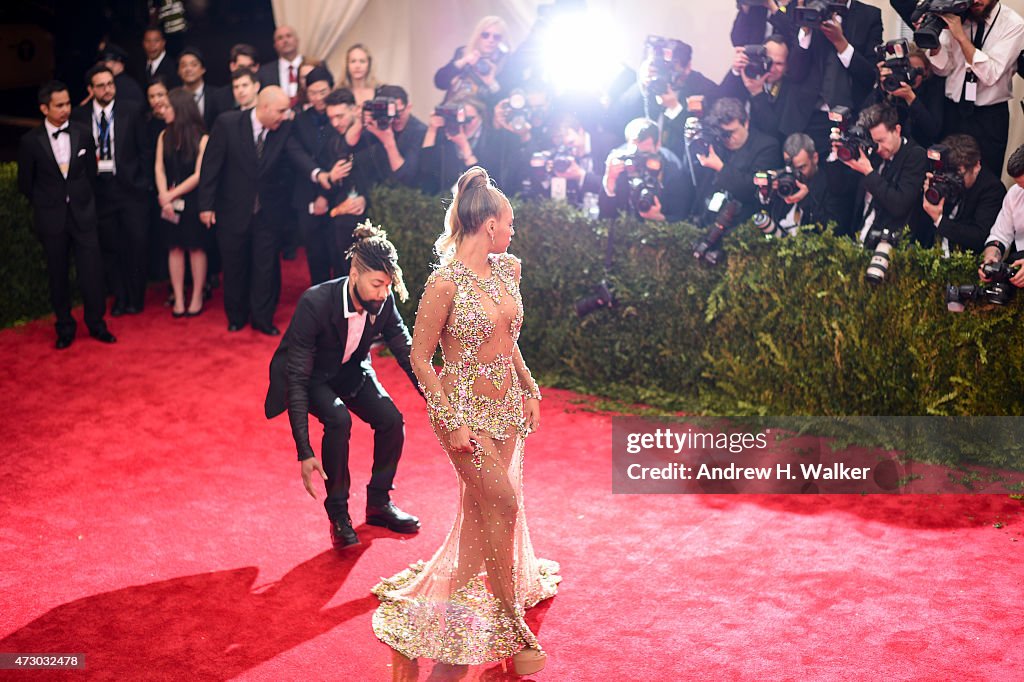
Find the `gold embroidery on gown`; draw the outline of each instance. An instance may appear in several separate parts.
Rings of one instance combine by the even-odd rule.
[[[483,280],[455,259],[436,270],[428,279],[416,318],[412,355],[428,364],[439,341],[445,360],[441,374],[418,378],[427,396],[432,425],[443,447],[449,432],[464,424],[477,435],[480,447],[474,455],[446,452],[460,480],[460,504],[452,530],[430,562],[419,561],[391,578],[383,579],[372,590],[382,600],[373,617],[373,629],[380,639],[409,658],[425,657],[449,664],[479,664],[509,657],[526,646],[540,647],[523,620],[524,610],[557,593],[559,564],[534,556],[522,505],[522,468],[524,452],[523,395],[540,396],[516,344],[523,319],[523,308],[512,255],[489,256],[493,277]],[[450,407],[442,405],[441,390]]]

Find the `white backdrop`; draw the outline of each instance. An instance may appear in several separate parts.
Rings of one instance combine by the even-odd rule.
[[[272,0],[276,23],[293,25],[301,38],[302,54],[325,58],[338,81],[343,74],[344,54],[349,45],[358,42],[368,45],[374,56],[373,71],[379,81],[399,84],[406,88],[421,119],[443,95],[433,87],[433,73],[450,59],[456,47],[463,44],[479,18],[492,14],[502,16],[510,26],[506,40],[513,49],[524,39],[533,23],[540,0]],[[728,35],[737,10],[732,0],[588,0],[588,7],[609,16],[620,31],[619,45],[608,45],[610,51],[621,52],[623,61],[636,68],[645,35],[654,34],[681,39],[694,46],[694,67],[716,82],[720,80],[731,61],[732,49]],[[1024,121],[1019,102],[1024,93],[1024,79],[1015,78],[1015,100],[1011,108],[1010,152],[1024,141]],[[886,0],[864,0],[882,9],[886,38],[897,37],[901,22]],[[1005,4],[1024,16],[1024,0],[1002,0]]]

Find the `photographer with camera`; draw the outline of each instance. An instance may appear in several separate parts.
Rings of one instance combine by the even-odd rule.
[[[483,166],[497,185],[511,192],[520,187],[528,156],[520,137],[506,130],[496,129],[485,119],[488,110],[481,100],[466,97],[452,100],[436,107],[433,115],[429,118],[421,149],[419,166],[420,186],[426,193],[437,194],[449,192],[463,172],[474,166]]]
[[[586,194],[601,197],[604,171],[604,160],[611,145],[595,140],[586,129],[574,111],[561,111],[551,119],[550,148],[533,153],[529,163],[530,167],[523,189],[523,195],[558,199],[562,198],[577,207],[583,207]]]
[[[934,75],[926,52],[910,44],[904,39],[896,39],[876,47],[878,74],[878,84],[861,108],[884,102],[896,107],[905,135],[924,147],[934,144],[942,137],[945,79]]]
[[[818,225],[825,226],[831,223],[841,224],[844,218],[844,204],[842,188],[833,191],[826,170],[819,165],[819,155],[811,138],[803,133],[794,133],[787,138],[783,150],[786,169],[755,174],[755,186],[761,176],[770,183],[762,190],[762,196],[767,195],[769,204],[763,214],[768,219],[759,221],[755,216],[755,225],[767,234],[780,236],[784,233],[792,236],[802,225]]]
[[[761,43],[774,34],[781,35],[788,46],[795,41],[795,32],[792,24],[786,16],[788,5],[797,5],[787,0],[737,0],[737,14],[730,33],[731,44],[735,47]]]
[[[783,142],[791,135],[805,130],[815,110],[818,94],[795,82],[787,76],[789,49],[783,36],[774,33],[761,45],[749,45],[736,48],[732,69],[725,77],[720,87],[720,96],[733,97],[749,104],[751,126]]]
[[[875,104],[860,113],[857,125],[840,135],[840,139],[832,142],[836,153],[846,166],[863,176],[858,186],[854,210],[850,224],[856,232],[858,241],[873,249],[867,238],[874,228],[888,230],[897,238],[919,204],[927,166],[927,158],[924,149],[903,136],[896,109],[886,104]]]
[[[674,222],[688,218],[692,206],[693,192],[687,190],[682,171],[682,164],[675,154],[661,146],[658,125],[647,118],[639,118],[630,122],[625,129],[626,143],[611,151],[605,162],[605,173],[602,181],[605,198],[601,207],[601,218],[609,217],[617,211],[629,210],[645,220]]]
[[[701,165],[714,173],[706,177],[698,191],[698,210],[718,193],[726,193],[741,206],[736,218],[736,225],[750,218],[759,206],[755,187],[751,180],[756,172],[780,167],[782,158],[778,140],[751,127],[746,108],[738,99],[724,98],[717,101],[703,122],[701,136],[708,141],[707,151],[697,150],[697,157]]]
[[[876,82],[874,47],[882,42],[881,10],[858,0],[806,0],[801,7],[790,7],[787,16],[798,28],[796,45],[790,54],[789,75],[792,80],[819,94],[816,110],[804,132],[810,135],[820,149],[826,149],[831,126],[828,120],[828,111],[834,106],[844,106],[854,110],[868,97]]]
[[[1014,184],[1007,192],[998,215],[985,243],[979,275],[982,281],[988,283],[996,279],[1004,278],[1018,288],[1024,288],[1024,144],[1012,153],[1007,163],[1007,173],[1014,179]],[[1006,260],[1010,261],[1009,270],[1000,267]]]
[[[502,41],[507,34],[507,23],[499,16],[486,16],[477,23],[467,44],[456,49],[453,58],[435,73],[434,83],[437,88],[446,92],[443,102],[470,97],[483,101],[489,105],[495,103],[502,88],[499,79],[510,48]]]
[[[944,253],[948,255],[951,248],[981,252],[1002,205],[1006,190],[999,178],[981,165],[981,153],[976,141],[968,135],[957,134],[943,139],[941,144],[929,148],[928,153],[932,168],[927,174],[922,205],[923,212],[914,223],[915,237],[926,246],[930,246],[936,238],[940,239]]]
[[[359,147],[359,158],[367,170],[367,180],[372,186],[391,180],[410,187],[415,186],[417,182],[420,152],[427,126],[412,114],[412,107],[405,89],[396,85],[381,85],[376,89],[374,98],[362,104],[362,134]]]
[[[945,77],[945,134],[962,133],[975,137],[981,149],[983,165],[997,175],[1001,174],[1009,130],[1009,102],[1012,98],[1012,80],[1016,67],[1016,60],[1024,44],[1024,21],[1018,13],[998,0],[923,0],[913,15],[919,17],[915,39],[919,46],[931,50],[931,62],[934,72]],[[938,45],[927,43],[939,29]],[[924,33],[929,26],[933,26],[931,33]]]

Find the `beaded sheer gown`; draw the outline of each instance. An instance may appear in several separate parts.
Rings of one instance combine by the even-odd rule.
[[[483,279],[456,259],[436,269],[428,279],[416,319],[412,349],[415,367],[428,367],[439,342],[445,362],[440,375],[417,376],[427,399],[433,429],[459,477],[460,503],[454,524],[442,546],[428,562],[421,561],[372,588],[382,602],[373,617],[373,629],[379,638],[410,659],[424,657],[450,664],[476,664],[508,658],[525,647],[540,648],[524,620],[524,610],[555,594],[560,578],[556,562],[535,557],[523,510],[522,473],[526,432],[523,417],[523,397],[539,397],[538,389],[516,345],[524,315],[519,288],[519,261],[513,255],[490,255],[491,277]],[[475,436],[475,451],[471,454],[452,452],[447,446],[449,433],[464,424]]]

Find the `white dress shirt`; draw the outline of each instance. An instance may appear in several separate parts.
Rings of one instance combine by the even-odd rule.
[[[343,296],[344,316],[348,323],[346,344],[342,360],[342,365],[349,360],[357,348],[366,325],[367,315],[366,311],[356,312],[350,310],[349,295],[349,287],[347,284],[343,290]]]
[[[116,100],[112,100],[106,107],[100,107],[97,102],[93,99],[93,111],[92,122],[93,134],[96,145],[97,160],[99,158],[101,147],[101,141],[99,125],[102,114],[105,113],[108,121],[108,131],[111,159],[112,161],[115,157],[116,132],[115,134],[113,108]],[[112,172],[116,174],[116,163]]]
[[[70,133],[63,133],[54,138],[54,134],[59,128],[51,124],[48,120],[44,120],[44,125],[54,157],[64,177],[67,178],[71,155]],[[67,122],[59,129],[67,129],[71,123]]]
[[[1004,246],[1004,257],[1010,246],[1015,244],[1017,251],[1024,251],[1024,189],[1015,183],[1007,192],[1002,203],[1002,207],[988,236],[986,243],[996,241]]]
[[[290,61],[280,58],[278,60],[279,80],[280,86],[290,98],[295,97],[297,93],[299,68],[303,61],[303,57],[299,54],[296,58]],[[293,68],[296,80],[294,84],[289,84],[289,67]]]
[[[158,55],[155,59],[147,61],[147,76],[152,77],[156,72],[163,60],[166,56],[166,50]]]
[[[205,116],[205,80],[196,91],[192,92],[192,96],[198,107],[201,116]]]
[[[976,106],[985,106],[1006,102],[1012,98],[1012,79],[1015,72],[1016,60],[1024,45],[1024,19],[1004,3],[1000,3],[986,21],[983,48],[977,48],[971,68],[978,80]],[[934,73],[946,77],[945,90],[946,97],[955,102],[959,102],[964,89],[967,66],[961,47],[952,37],[949,30],[944,30],[940,36],[940,47],[937,54],[929,57]],[[973,21],[966,21],[963,26],[968,37],[972,39],[977,28]]]

